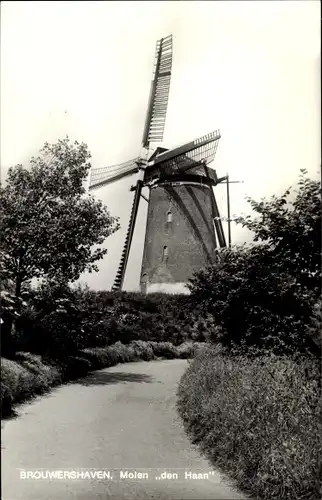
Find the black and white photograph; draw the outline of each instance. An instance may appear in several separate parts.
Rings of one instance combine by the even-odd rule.
[[[1,404],[1,500],[319,500],[322,496],[322,423],[321,372],[322,326],[321,251],[321,6],[319,0],[7,1],[1,2],[0,262]]]

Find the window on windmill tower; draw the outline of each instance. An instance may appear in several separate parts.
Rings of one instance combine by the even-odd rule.
[[[170,223],[172,222],[173,218],[172,212],[170,211],[168,211],[167,216],[167,222]]]
[[[163,259],[165,259],[168,255],[168,248],[169,247],[165,246],[163,248]]]

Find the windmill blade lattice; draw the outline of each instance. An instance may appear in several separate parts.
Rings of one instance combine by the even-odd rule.
[[[138,164],[139,156],[129,161],[119,164],[114,165],[107,167],[97,168],[91,169],[91,173],[89,189],[97,188],[115,181],[120,179],[126,176],[131,175],[138,172]]]
[[[118,290],[122,288],[126,269],[131,247],[132,240],[138,212],[139,204],[143,183],[140,179],[136,185],[134,197],[131,211],[130,218],[125,240],[117,274],[112,288],[112,292]]]
[[[163,138],[167,109],[169,95],[172,64],[172,34],[170,36],[163,38],[157,42],[152,82],[148,107],[142,141],[143,147],[147,148],[150,142],[161,142]]]
[[[177,173],[181,173],[195,167],[197,164],[202,162],[206,164],[212,162],[216,153],[220,137],[220,131],[216,129],[216,131],[201,137],[182,146],[158,155],[152,162],[149,162],[149,166],[158,167],[162,173],[167,175]]]

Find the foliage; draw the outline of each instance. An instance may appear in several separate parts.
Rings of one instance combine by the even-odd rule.
[[[8,386],[6,385],[1,381],[0,392],[1,412],[1,417],[10,415],[12,413],[13,397],[11,392]]]
[[[265,500],[294,499],[311,500],[321,498],[321,464],[320,457],[322,429],[321,422],[321,403],[319,387],[319,371],[315,360],[301,356],[296,359],[271,354],[253,359],[241,356],[235,357],[223,355],[217,347],[205,351],[191,362],[180,383],[178,394],[178,410],[193,441],[198,444],[213,464],[234,479],[239,487],[246,490],[251,496]]]
[[[24,300],[26,295],[25,293],[18,297],[15,295],[12,283],[8,281],[2,282],[0,280],[0,313],[1,337],[2,353],[9,357],[12,357],[17,349],[16,340],[17,340],[12,327],[13,322],[21,317],[22,311],[27,307],[27,302]]]
[[[322,351],[322,299],[320,298],[315,304],[313,308],[313,312],[306,330],[307,335],[310,337],[320,351]]]
[[[273,196],[269,200],[263,199],[260,202],[247,198],[257,217],[249,216],[240,217],[239,223],[254,233],[254,241],[266,243],[270,251],[270,260],[282,272],[286,272],[296,279],[297,283],[306,289],[314,291],[319,295],[321,287],[321,181],[310,179],[307,175],[307,171],[302,168],[297,186],[293,191],[290,187],[281,197]]]
[[[54,359],[62,359],[69,355],[73,355],[77,350],[86,346],[86,335],[83,326],[83,317],[85,313],[81,304],[77,302],[77,297],[73,291],[68,285],[60,283],[56,284],[46,282],[39,285],[39,287],[31,291],[29,296],[28,307],[23,312],[16,322],[17,332],[17,343],[20,349],[30,351],[37,354],[46,355]]]
[[[174,359],[178,357],[178,352],[175,346],[169,342],[152,342],[152,347],[154,355],[158,357],[162,357],[168,359]]]
[[[248,216],[240,219],[240,223],[254,232],[255,244],[225,249],[219,253],[219,263],[196,274],[190,282],[191,300],[213,315],[216,323],[212,337],[214,341],[219,341],[228,346],[239,345],[247,348],[251,345],[272,349],[276,352],[289,352],[309,350],[319,356],[321,351],[307,329],[312,313],[313,307],[321,293],[321,232],[320,183],[305,178],[305,172],[302,172],[297,192],[294,200],[290,190],[279,198],[274,196],[271,200],[264,200],[259,203],[249,200],[254,211],[259,215],[259,219]]]
[[[77,356],[68,356],[64,361],[63,374],[64,380],[69,380],[80,377],[85,376],[87,372],[91,370],[91,362],[83,357]]]
[[[65,282],[77,280],[82,272],[97,270],[96,261],[104,256],[107,250],[98,247],[93,250],[93,246],[101,245],[107,237],[118,229],[118,222],[101,203],[85,193],[84,183],[90,168],[89,160],[90,156],[86,144],[72,143],[67,138],[52,145],[46,143],[37,158],[31,158],[29,170],[18,164],[9,170],[6,186],[0,188],[0,235],[1,275],[2,279],[12,280],[15,284],[15,293],[19,298],[23,284],[34,278],[47,278]]]
[[[6,399],[5,404],[6,408],[2,408],[4,413],[8,408],[8,398],[11,400],[12,404],[22,402],[37,394],[40,394],[46,391],[51,387],[59,383],[61,379],[58,370],[54,367],[49,367],[40,362],[26,361],[17,362],[15,361],[1,358],[1,386],[3,387],[2,392]]]
[[[80,349],[110,345],[120,340],[124,345],[134,341],[172,342],[175,346],[187,341],[203,341],[208,337],[213,326],[213,319],[209,316],[200,318],[199,311],[188,309],[186,296],[165,296],[161,294],[145,295],[137,293],[117,292],[97,292],[82,286],[73,287],[60,283],[43,283],[29,293],[28,305],[17,321],[17,348],[57,358],[63,358],[67,355],[75,356]]]

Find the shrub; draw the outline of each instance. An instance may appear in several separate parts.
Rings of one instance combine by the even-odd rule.
[[[43,362],[41,356],[26,352],[19,352],[15,354],[15,361],[18,361],[19,364],[31,372],[37,375],[41,378],[45,380],[48,386],[54,385],[57,383],[61,382],[61,374],[57,366],[52,366]]]
[[[80,351],[80,356],[89,361],[93,370],[97,370],[103,368],[107,366],[107,354],[106,349],[100,348],[85,348],[84,350]]]
[[[1,417],[6,416],[10,414],[12,410],[13,398],[12,393],[8,386],[7,386],[1,381],[0,395],[1,397]]]
[[[50,386],[60,381],[57,372],[46,372],[46,370],[37,370],[35,365],[30,364],[32,367],[32,371],[28,371],[28,366],[26,367],[14,361],[1,358],[1,366],[2,380],[4,385],[7,386],[13,399],[13,403],[22,402],[36,394],[39,394],[49,389]]]
[[[311,338],[313,343],[316,345],[321,353],[322,347],[322,298],[320,297],[318,301],[314,304],[312,315],[306,330],[307,335]]]
[[[188,342],[175,346],[169,342],[155,342],[134,341],[125,345],[120,342],[115,343],[114,345],[103,348],[87,348],[80,351],[79,355],[90,361],[92,369],[99,369],[115,365],[115,364],[141,360],[149,361],[159,357],[167,359],[181,358],[186,359],[193,357],[200,349],[205,344]]]
[[[154,355],[152,345],[148,342],[146,342],[138,340],[139,341],[134,341],[131,343],[131,347],[134,351],[135,355],[138,359],[142,359],[146,361],[149,361],[154,359]]]
[[[319,358],[321,350],[321,341],[315,342],[307,329],[312,313],[314,303],[321,297],[321,187],[320,182],[308,179],[303,170],[296,190],[288,190],[280,197],[273,196],[270,200],[263,199],[259,202],[248,199],[255,215],[240,217],[238,222],[254,233],[254,243],[219,251],[216,264],[195,274],[190,283],[191,301],[215,318],[217,326],[213,340],[231,348],[238,346],[255,346],[261,349],[268,349],[280,354],[300,352],[309,352]]]
[[[70,380],[81,377],[86,375],[92,368],[91,362],[83,357],[76,357],[68,356],[65,362],[64,373],[64,380]]]
[[[251,359],[241,356],[231,357],[208,349],[191,362],[180,383],[178,394],[178,409],[188,432],[213,463],[236,480],[238,485],[257,497],[270,500],[285,499],[313,499],[320,498],[319,468],[322,428],[320,416],[322,407],[319,395],[319,378],[317,365],[311,358],[301,357],[294,359],[272,355],[268,355]]]
[[[1,372],[2,376],[1,387],[1,401],[3,414],[6,415],[10,412],[12,405],[22,402],[37,394],[40,394],[46,391],[51,387],[58,384],[62,381],[61,373],[57,367],[44,364],[39,356],[36,356],[29,353],[16,353],[16,360],[9,360],[1,357]]]
[[[124,363],[141,359],[139,355],[144,355],[144,351],[142,349],[139,351],[130,345],[123,345],[120,341],[111,346],[107,346],[104,348],[86,348],[79,353],[85,358],[90,361],[93,369],[98,369],[110,367],[115,365],[119,363]]]
[[[28,375],[28,371],[19,364],[11,360],[8,360],[4,358],[1,358],[1,377],[3,382],[10,390],[15,400],[16,399],[20,389],[19,386],[23,378]],[[34,378],[34,374],[30,374],[30,379]]]
[[[28,351],[58,360],[70,356],[77,356],[77,352],[85,348],[99,347],[103,348],[107,345],[112,345],[119,341],[127,345],[134,341],[147,341],[164,342],[169,341],[177,346],[188,339],[205,340],[210,329],[206,319],[199,320],[200,313],[196,306],[193,310],[189,305],[187,296],[175,296],[159,294],[144,295],[139,293],[117,292],[97,292],[84,287],[72,287],[62,284],[45,283],[36,289],[29,291],[27,304],[16,322],[17,328],[17,350]]]
[[[164,358],[169,359],[173,359],[178,357],[178,351],[176,347],[173,344],[169,342],[151,342],[152,351],[155,356]]]
[[[188,359],[194,356],[194,344],[191,342],[185,342],[178,346],[177,347],[177,353],[179,358],[184,359]]]
[[[41,366],[43,365],[42,360],[40,355],[33,354],[29,352],[18,352],[16,353],[15,354],[15,361],[21,362],[26,361],[31,363],[37,366]]]
[[[115,356],[114,360],[118,363],[124,363],[133,361],[138,358],[137,357],[135,351],[135,349],[130,345],[132,344],[126,345],[124,345],[119,341],[114,344],[115,345],[108,347],[108,351],[111,356]]]

